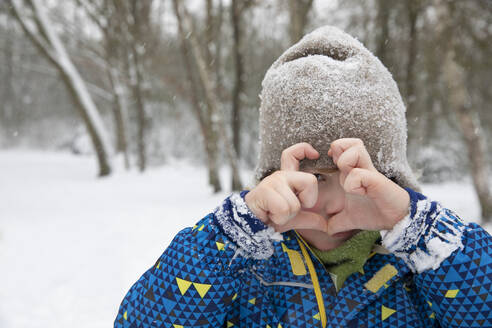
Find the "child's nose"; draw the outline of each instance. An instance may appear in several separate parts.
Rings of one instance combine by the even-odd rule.
[[[334,195],[328,199],[325,205],[325,213],[327,216],[331,216],[336,214],[342,211],[344,208],[345,200],[343,192],[342,194],[338,194]]]

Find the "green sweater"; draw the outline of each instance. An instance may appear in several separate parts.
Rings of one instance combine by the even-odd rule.
[[[360,231],[348,240],[338,247],[334,249],[326,251],[319,250],[311,246],[312,249],[315,254],[321,261],[331,276],[335,285],[337,292],[341,289],[346,279],[354,272],[362,272],[362,269],[375,243],[380,237],[380,233],[377,231]]]

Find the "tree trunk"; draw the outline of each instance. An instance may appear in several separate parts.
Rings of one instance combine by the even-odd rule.
[[[19,124],[19,112],[16,105],[17,94],[14,81],[15,78],[14,73],[14,68],[16,55],[14,29],[7,15],[6,28],[5,32],[7,35],[4,41],[5,50],[3,56],[5,59],[5,67],[6,69],[5,80],[3,84],[3,93],[0,115],[0,123],[9,139]]]
[[[445,59],[444,72],[445,79],[448,87],[450,104],[456,112],[461,130],[466,144],[471,166],[471,172],[473,183],[480,202],[483,222],[492,222],[492,199],[490,190],[488,185],[489,179],[489,169],[487,161],[485,139],[482,133],[482,129],[476,115],[477,114],[468,104],[470,99],[465,82],[465,71],[456,62],[454,58],[454,52],[450,51]]]
[[[419,5],[419,0],[407,1],[407,11],[409,28],[408,43],[408,58],[406,68],[406,78],[405,89],[407,108],[406,115],[409,127],[409,139],[414,140],[416,136],[414,132],[419,130],[417,127],[419,123],[415,121],[415,118],[419,117],[421,113],[417,112],[417,108],[414,106],[417,98],[416,91],[416,79],[415,68],[418,50],[418,44],[416,24],[420,10]]]
[[[223,50],[221,33],[223,21],[223,12],[224,14],[223,5],[223,0],[219,0],[218,10],[217,17],[217,22],[215,25],[215,47],[216,51],[214,63],[215,68],[216,92],[220,100],[224,100],[224,93],[222,73],[221,69],[222,67],[222,50]]]
[[[199,79],[205,92],[206,104],[210,111],[212,130],[218,134],[224,143],[226,154],[228,158],[233,175],[234,185],[240,185],[240,180],[237,159],[232,142],[227,134],[222,113],[221,113],[218,102],[211,81],[211,75],[205,63],[204,58],[200,50],[199,44],[193,31],[191,20],[185,8],[183,6],[182,11],[183,17],[182,21],[183,25],[183,30],[189,32],[189,39],[192,53],[198,68]],[[179,12],[179,4],[177,4],[177,0],[173,0],[176,4]]]
[[[130,46],[132,54],[131,82],[134,96],[136,102],[137,116],[137,138],[138,160],[139,171],[143,172],[146,168],[147,164],[146,145],[146,137],[148,125],[146,103],[146,91],[144,85],[144,60],[143,55],[145,50],[141,40],[144,38],[143,25],[148,23],[151,4],[148,2],[130,1],[130,9],[131,21],[128,22],[132,36]]]
[[[110,149],[103,122],[89,93],[84,82],[69,57],[60,39],[52,29],[52,25],[46,16],[42,7],[37,0],[29,0],[27,1],[31,7],[34,21],[39,31],[34,31],[21,14],[21,8],[15,0],[10,0],[12,12],[20,24],[25,33],[33,43],[40,51],[57,69],[61,76],[64,83],[68,89],[84,122],[93,144],[97,156],[99,167],[99,176],[105,176],[111,174],[111,167],[108,158]]]
[[[242,46],[243,33],[242,28],[242,15],[245,8],[241,1],[237,0],[232,0],[231,7],[231,23],[233,27],[233,46],[234,68],[234,84],[232,98],[232,110],[231,121],[234,149],[238,158],[241,156],[240,141],[241,131],[241,94],[243,93],[244,85],[243,70],[244,72],[244,64]],[[235,185],[239,181],[235,181],[233,176],[232,183],[232,189],[237,190],[241,189],[242,185]]]
[[[288,4],[289,8],[290,25],[289,26],[289,33],[291,44],[293,44],[300,40],[304,34],[304,30],[307,22],[307,15],[313,4],[313,0],[289,0]]]
[[[99,10],[101,17],[93,17],[103,34],[104,52],[107,73],[113,96],[113,114],[115,130],[116,148],[117,152],[123,154],[124,164],[126,169],[130,169],[130,161],[128,148],[127,133],[128,107],[126,94],[128,89],[123,82],[122,75],[122,70],[120,62],[121,58],[126,51],[124,42],[125,38],[122,34],[123,30],[121,26],[120,18],[116,9],[118,5],[117,0],[104,0]]]
[[[376,24],[378,33],[376,33],[376,49],[375,54],[384,65],[390,69],[391,65],[388,54],[387,49],[387,45],[389,41],[389,24],[391,0],[378,0],[377,3],[377,11]]]
[[[109,64],[108,71],[108,77],[111,85],[113,96],[113,114],[115,125],[116,142],[116,146],[117,152],[123,153],[125,168],[128,170],[130,166],[128,152],[126,131],[127,109],[126,101],[124,93],[124,87],[120,79],[118,71],[114,67],[113,65]]]
[[[137,116],[137,140],[138,162],[138,167],[141,172],[145,171],[147,165],[146,152],[146,110],[145,106],[144,93],[142,89],[143,77],[139,55],[137,51],[133,45],[132,48],[133,59],[132,64],[133,64],[132,71],[132,86],[133,96],[136,102]]]
[[[213,0],[206,0],[206,17],[205,36],[205,40],[204,57],[207,67],[211,66],[213,61],[212,57],[212,53],[210,48],[212,44],[214,37],[214,30],[213,7]]]
[[[192,73],[192,62],[185,32],[183,26],[182,19],[177,2],[174,0],[173,5],[176,17],[178,21],[178,30],[180,38],[180,44],[181,50],[185,64],[187,79],[190,84],[190,93],[192,105],[192,108],[199,123],[200,129],[203,139],[205,151],[207,157],[208,179],[210,185],[212,186],[215,193],[221,191],[221,186],[218,171],[218,163],[217,134],[214,130],[211,117],[209,113],[204,114],[198,100],[198,85]]]

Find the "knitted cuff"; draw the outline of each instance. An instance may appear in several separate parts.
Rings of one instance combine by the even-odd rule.
[[[248,191],[244,191],[239,194],[233,194],[224,200],[222,204],[214,210],[214,215],[215,221],[224,234],[238,247],[241,255],[246,258],[261,259],[268,259],[273,253],[274,249],[272,243],[275,240],[283,240],[283,236],[272,228],[266,225],[253,214],[246,204],[244,198]]]
[[[457,249],[463,249],[462,236],[465,227],[465,223],[452,211],[443,207],[437,202],[431,201],[423,195],[416,192],[409,188],[405,188],[410,196],[410,210],[408,215],[400,221],[389,231],[381,230],[382,241],[382,245],[398,257],[402,258],[413,272],[420,273],[429,269],[437,269],[443,261],[447,258]]]

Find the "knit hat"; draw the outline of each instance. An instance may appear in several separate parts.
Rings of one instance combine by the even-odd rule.
[[[378,59],[357,40],[335,27],[326,26],[317,29],[304,37],[280,56],[273,64],[267,72],[262,83],[260,115],[260,152],[256,175],[257,180],[280,168],[280,160],[282,151],[292,145],[301,142],[309,142],[320,154],[319,160],[302,160],[300,169],[317,168],[337,168],[327,153],[331,142],[340,138],[360,138],[364,143],[377,170],[403,187],[409,187],[415,190],[420,189],[407,161],[406,154],[407,131],[406,127],[405,108],[397,86],[390,73]]]

